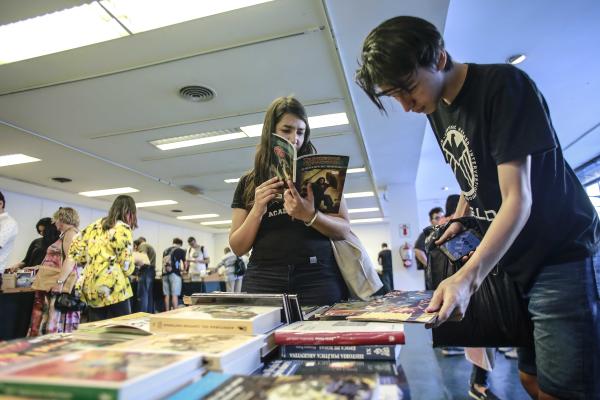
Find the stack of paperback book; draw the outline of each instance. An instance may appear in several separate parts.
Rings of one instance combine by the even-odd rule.
[[[78,328],[74,333],[74,336],[81,339],[93,339],[112,340],[116,342],[131,340],[144,336],[151,335],[150,328],[150,317],[152,314],[140,312],[119,317],[98,321],[80,324]]]

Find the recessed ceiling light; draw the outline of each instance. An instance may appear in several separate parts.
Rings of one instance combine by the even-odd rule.
[[[193,215],[181,216],[177,217],[177,219],[182,220],[204,219],[209,218],[214,218],[219,216],[219,214],[199,214],[197,215]]]
[[[0,167],[35,162],[41,161],[42,160],[37,158],[28,156],[24,154],[18,153],[20,154],[11,154],[0,156]]]
[[[375,207],[370,207],[368,208],[364,208],[348,209],[348,213],[352,214],[353,213],[373,212],[379,211],[379,208]]]
[[[240,178],[231,178],[229,179],[224,179],[224,182],[227,183],[235,183],[239,182]]]
[[[374,196],[374,192],[370,191],[366,192],[357,192],[344,194],[344,197],[347,198],[354,198],[369,197]]]
[[[361,173],[366,172],[366,168],[364,167],[359,167],[357,168],[349,168],[347,171],[348,174],[355,173]]]
[[[149,207],[157,206],[168,205],[178,204],[178,202],[173,200],[159,200],[157,201],[152,201],[136,203],[136,207],[138,208]]]
[[[526,59],[526,55],[524,54],[516,54],[507,58],[506,62],[510,64],[514,65],[518,64],[522,62]]]
[[[117,188],[98,190],[91,191],[79,192],[79,194],[87,197],[95,197],[111,195],[120,194],[124,194],[128,193],[139,192],[139,190],[134,188],[128,187],[120,187],[122,188]]]
[[[369,218],[350,220],[351,225],[352,224],[367,223],[382,222],[383,220],[383,218],[379,217],[377,218]]]
[[[332,114],[328,114],[310,117],[308,119],[309,125],[311,129],[315,129],[325,127],[342,125],[349,124],[348,119],[346,113],[336,113]],[[249,137],[256,137],[261,136],[262,132],[263,124],[259,124],[255,125],[245,126],[239,128]]]
[[[231,224],[232,220],[221,220],[219,221],[211,221],[201,222],[201,225],[226,225]]]
[[[247,136],[237,128],[235,129],[230,129],[214,131],[202,133],[169,138],[150,141],[151,144],[162,150],[171,150],[186,147],[196,146],[206,144],[243,138]]]

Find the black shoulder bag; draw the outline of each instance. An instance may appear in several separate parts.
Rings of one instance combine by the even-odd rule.
[[[62,293],[58,294],[54,305],[56,309],[62,312],[74,312],[81,311],[85,309],[86,305],[80,298],[76,293],[76,292],[74,287],[70,293]],[[61,261],[64,262],[65,254],[62,241],[61,244]]]
[[[463,319],[459,322],[449,321],[437,328],[433,328],[433,347],[448,346],[475,347],[531,347],[533,343],[533,326],[525,302],[517,285],[505,272],[496,266],[484,280],[478,290],[472,296],[467,310]],[[447,224],[436,227],[426,240],[426,248],[428,252],[428,263],[426,273],[426,284],[428,289],[435,290],[441,281],[454,274],[462,266],[462,262],[451,262],[434,243],[453,222],[460,222],[468,229],[472,229],[481,233],[475,218],[471,217],[464,217],[459,219],[451,220]]]

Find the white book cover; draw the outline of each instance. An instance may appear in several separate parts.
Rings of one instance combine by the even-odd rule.
[[[163,313],[152,315],[150,319],[150,331],[157,332],[200,333],[200,332],[215,333],[244,334],[261,334],[269,331],[281,325],[281,308],[275,307],[221,304],[208,304],[204,305],[195,305],[182,308]]]

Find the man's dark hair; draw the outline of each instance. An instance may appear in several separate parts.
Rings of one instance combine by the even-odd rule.
[[[456,211],[457,206],[460,198],[460,195],[456,194],[452,194],[447,197],[445,205],[445,216],[449,216],[453,215]]]
[[[382,248],[387,248],[388,247],[387,243],[382,243],[381,247],[382,245]]]
[[[141,236],[137,239],[142,242],[147,242],[146,238],[142,236]]]
[[[437,64],[440,54],[445,50],[442,36],[435,26],[424,19],[408,16],[398,16],[382,23],[370,32],[363,44],[363,48],[355,78],[357,83],[380,110],[385,111],[380,97],[396,90],[410,92],[414,85],[414,78],[418,68],[432,68]],[[449,71],[454,67],[451,58],[448,53],[444,71]],[[386,93],[378,92],[382,85],[390,86],[391,90]]]
[[[173,244],[176,244],[181,246],[183,245],[183,241],[179,238],[174,238],[172,241]]]
[[[429,212],[429,219],[432,220],[434,215],[435,214],[442,213],[445,211],[440,207],[433,207]]]
[[[133,241],[134,248],[137,249],[143,242],[139,239],[137,239]]]
[[[191,244],[191,242],[196,240],[194,237],[190,236],[187,240],[188,244]]]
[[[3,204],[4,209],[6,206],[5,198],[2,192],[0,192],[0,202],[4,203]]]

